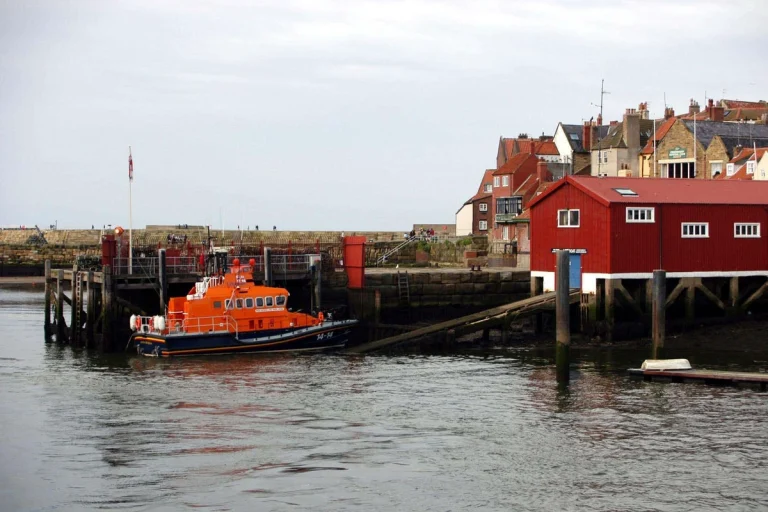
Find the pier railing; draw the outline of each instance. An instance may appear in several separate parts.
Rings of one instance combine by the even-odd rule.
[[[298,255],[271,255],[272,275],[295,274],[306,274],[310,272],[311,264],[313,255],[302,254]],[[199,263],[199,258],[187,256],[179,257],[166,257],[166,275],[188,275],[205,272]],[[132,263],[132,274],[143,276],[157,276],[159,268],[159,257],[134,257]],[[251,259],[256,260],[251,270],[257,274],[264,273],[264,255],[229,255],[228,264],[231,269],[235,259],[239,259],[242,267],[248,266]],[[127,257],[118,257],[113,259],[113,275],[129,275],[129,262]]]

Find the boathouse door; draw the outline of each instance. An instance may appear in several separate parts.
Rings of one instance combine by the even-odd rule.
[[[581,254],[569,253],[569,266],[570,270],[569,277],[569,284],[570,288],[581,288]]]

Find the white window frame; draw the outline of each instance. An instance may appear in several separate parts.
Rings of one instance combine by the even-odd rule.
[[[487,221],[483,220],[480,220],[479,223],[478,227],[480,231],[487,231],[488,227],[487,226]]]
[[[508,225],[504,225],[502,228],[502,238],[504,241],[508,241],[510,240],[509,235],[509,227]]]
[[[493,179],[493,186],[497,188],[500,186],[500,178],[499,176],[495,176]]]
[[[681,225],[681,238],[709,238],[709,222],[682,222]]]
[[[479,211],[482,212],[487,212],[488,210],[488,204],[486,203],[479,203]]]
[[[713,177],[718,173],[722,174],[723,170],[723,161],[714,161],[710,162],[710,175]],[[719,168],[715,169],[715,167],[716,166]]]
[[[626,223],[655,223],[655,207],[626,207]]]
[[[756,167],[756,162],[753,160],[749,160],[746,164],[746,174],[749,175],[753,175],[755,171]]]
[[[726,166],[726,176],[728,176],[729,177],[734,175],[735,173],[735,164],[733,163],[728,163]]]
[[[502,186],[509,186],[509,177],[510,176],[506,175],[502,177]]]
[[[486,183],[485,185],[484,192],[488,193],[492,192],[492,189],[493,187],[491,183]]]
[[[562,209],[558,210],[557,217],[557,224],[559,228],[580,228],[580,209]],[[561,221],[561,212],[567,212],[567,223],[562,225]],[[578,220],[576,224],[571,224],[571,220],[572,216],[571,215],[573,212],[577,212]]]
[[[761,238],[760,229],[760,223],[734,223],[734,238]]]

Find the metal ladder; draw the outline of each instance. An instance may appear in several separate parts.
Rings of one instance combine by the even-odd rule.
[[[71,328],[73,335],[79,335],[80,328],[82,325],[82,314],[83,306],[80,302],[80,297],[82,297],[82,275],[79,271],[74,273],[75,281],[75,288],[72,294],[72,307],[75,308],[75,324]]]
[[[407,272],[402,273],[398,272],[397,274],[399,297],[400,304],[410,305],[409,277]]]

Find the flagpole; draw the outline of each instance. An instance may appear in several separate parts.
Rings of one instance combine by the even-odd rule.
[[[656,157],[656,142],[657,144],[656,135],[656,120],[654,117],[653,124],[654,122],[653,129],[654,127],[653,138],[653,177],[655,178],[659,176],[657,176]]]
[[[129,246],[128,267],[128,271],[129,275],[132,275],[132,208],[132,186],[133,176],[132,169],[133,165],[132,158],[131,146],[129,146]]]
[[[697,114],[694,110],[693,119],[694,123],[693,121],[694,130],[693,134],[694,156],[694,176],[692,177],[696,177],[697,171],[697,149],[696,126],[696,118]]]

